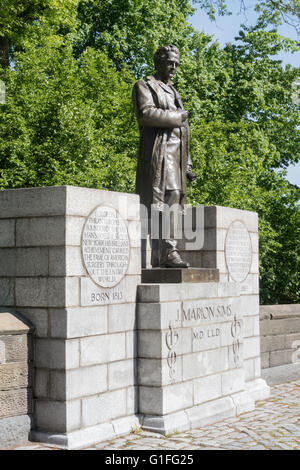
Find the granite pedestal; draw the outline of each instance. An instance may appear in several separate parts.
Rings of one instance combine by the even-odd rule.
[[[232,283],[223,283],[210,282],[206,283],[151,284],[138,287],[138,361],[139,411],[143,415],[142,428],[167,434],[209,424],[254,409],[256,399],[261,399],[269,396],[269,389],[260,376],[260,371],[257,370],[255,379],[247,383],[247,373],[244,357],[249,354],[248,322],[245,316],[251,315],[259,305],[246,306],[240,295],[240,287]],[[251,337],[252,349],[257,346]]]
[[[137,317],[138,321],[138,362],[139,410],[143,417],[142,428],[165,434],[205,425],[252,410],[256,401],[269,397],[270,389],[261,377],[259,315],[258,221],[256,213],[217,206],[204,208],[204,221],[197,227],[196,208],[189,208],[193,216],[188,219],[191,224],[190,230],[204,239],[201,250],[193,251],[189,242],[183,238],[179,244],[184,259],[189,262],[198,274],[194,276],[189,274],[190,268],[180,273],[171,273],[150,269],[147,263],[150,253],[149,246],[143,245],[143,262],[142,279],[145,284],[138,287]],[[207,274],[204,278],[200,278],[200,272]]]

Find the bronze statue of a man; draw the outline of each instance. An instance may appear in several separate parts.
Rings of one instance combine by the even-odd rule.
[[[177,47],[170,45],[159,48],[154,56],[155,74],[137,82],[133,89],[133,99],[140,131],[140,141],[139,154],[136,177],[136,191],[140,196],[142,204],[151,212],[151,205],[162,212],[164,205],[172,206],[177,204],[183,207],[186,199],[186,178],[192,181],[196,178],[192,171],[192,163],[189,152],[189,138],[188,113],[184,108],[181,97],[172,84],[171,80],[175,75],[179,62],[179,51]],[[184,268],[189,267],[189,264],[182,260],[177,245],[172,228],[168,239],[163,238],[157,241],[152,240],[152,253],[151,262],[153,267]]]

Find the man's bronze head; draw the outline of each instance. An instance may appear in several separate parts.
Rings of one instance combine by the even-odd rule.
[[[179,50],[176,46],[172,45],[166,45],[168,46],[163,46],[159,48],[156,52],[154,56],[154,63],[156,71],[161,77],[164,81],[168,81],[175,75],[179,62],[180,55]]]

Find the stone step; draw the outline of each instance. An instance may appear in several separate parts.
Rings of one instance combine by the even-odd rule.
[[[189,283],[206,282],[219,282],[219,269],[203,268],[154,268],[152,269],[142,269],[142,283]]]

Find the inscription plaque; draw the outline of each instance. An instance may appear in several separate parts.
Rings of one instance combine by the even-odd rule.
[[[222,303],[217,299],[211,299],[208,304],[207,300],[191,301],[184,301],[181,309],[177,309],[178,319],[180,316],[184,327],[197,326],[204,324],[215,322],[216,323],[229,321],[233,318],[234,312],[238,311],[238,300],[235,298],[222,299]]]
[[[82,255],[86,269],[92,280],[99,286],[107,288],[112,288],[120,282],[126,273],[128,268],[130,253],[130,246],[127,228],[125,222],[114,208],[106,206],[98,206],[90,215],[87,220],[84,227],[82,237]]]
[[[241,282],[245,280],[250,270],[252,259],[252,250],[250,237],[247,229],[242,221],[234,221],[230,226],[227,233],[225,245],[225,255],[227,267],[230,275],[233,280],[237,282]]]

